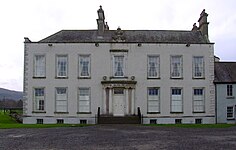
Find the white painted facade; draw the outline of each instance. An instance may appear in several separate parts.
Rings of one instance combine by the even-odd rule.
[[[124,101],[122,104],[124,108],[124,115],[130,115],[137,114],[137,107],[141,107],[141,112],[143,116],[143,123],[149,123],[151,119],[157,119],[157,123],[175,123],[176,118],[183,119],[181,123],[195,123],[195,119],[203,119],[203,123],[215,123],[215,94],[213,82],[214,76],[214,52],[212,44],[192,44],[188,47],[184,44],[147,44],[143,43],[140,47],[136,44],[130,43],[100,43],[97,48],[94,43],[67,43],[69,44],[54,43],[50,46],[44,43],[25,43],[25,75],[24,88],[26,99],[24,104],[25,112],[24,123],[36,123],[36,118],[43,118],[45,123],[56,123],[56,119],[64,118],[66,123],[79,123],[81,119],[86,119],[91,124],[96,123],[96,113],[99,106],[102,114],[106,114],[106,92],[104,88],[109,88],[109,114],[113,114],[117,111],[112,103],[116,103],[116,98],[113,92],[114,88],[124,88]],[[160,91],[160,112],[155,114],[147,114],[147,87],[157,87]],[[115,52],[111,50],[115,50],[118,53],[125,53],[125,78],[112,79],[112,57]],[[55,113],[55,87],[66,87],[68,90],[68,112],[64,113]],[[91,107],[91,113],[87,114],[80,114],[78,110],[78,88],[87,87],[91,89],[91,99],[90,103]],[[91,79],[82,79],[78,78],[78,57],[82,54],[91,55]],[[160,78],[156,79],[147,79],[147,57],[150,55],[158,55],[160,58]],[[181,55],[183,59],[183,78],[179,79],[170,79],[170,57],[173,55]],[[183,113],[171,113],[171,88],[180,87],[183,91]],[[203,113],[193,113],[193,87],[203,87],[205,90],[205,97],[204,104],[205,109]],[[36,54],[42,54],[46,56],[46,78],[33,78],[34,58]],[[34,98],[33,90],[36,86],[45,88],[45,112],[41,113],[33,111]],[[68,78],[64,79],[56,79],[56,55],[68,55]],[[193,56],[204,56],[204,67],[205,74],[203,79],[193,79]],[[136,81],[128,85],[115,83],[102,84],[106,75],[106,81]],[[126,52],[119,52],[119,50],[126,50]],[[130,78],[134,76],[133,80]]]

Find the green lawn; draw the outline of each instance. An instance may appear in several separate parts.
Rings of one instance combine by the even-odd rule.
[[[9,116],[9,113],[5,113],[4,115],[3,111],[0,111],[0,129],[17,128],[44,128],[61,127],[81,127],[88,126],[90,125],[82,124],[75,124],[77,125],[71,124],[22,124],[17,122]]]
[[[144,126],[148,126],[163,127],[173,127],[188,128],[226,128],[236,126],[236,124],[147,124]]]

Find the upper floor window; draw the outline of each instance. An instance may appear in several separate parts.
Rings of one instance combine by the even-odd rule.
[[[67,76],[68,72],[68,59],[67,55],[58,55],[57,58],[57,69],[56,67],[57,71],[57,77],[67,77],[68,75]]]
[[[160,74],[159,76],[159,56],[148,56],[148,68],[147,72],[148,74],[148,78],[159,78]]]
[[[182,78],[183,67],[182,66],[182,56],[171,56],[171,78]]]
[[[45,56],[46,55],[35,55],[34,58],[34,77],[45,77],[46,75],[45,73],[46,71]]]
[[[204,78],[204,57],[202,56],[194,56],[193,59],[193,78]]]
[[[90,55],[79,55],[79,77],[90,77]]]
[[[116,77],[124,77],[124,56],[119,56],[121,55],[117,56],[114,56],[114,60],[113,65],[114,63],[113,68],[113,76]]]
[[[182,92],[182,88],[172,88],[171,91],[172,92],[171,99],[171,112],[183,112],[183,99]]]
[[[233,95],[233,85],[232,84],[228,84],[227,87],[227,97],[232,97]]]
[[[39,111],[44,111],[45,107],[45,97],[44,88],[35,88],[34,91],[34,110]]]
[[[204,88],[194,88],[193,91],[193,112],[204,112],[205,105],[204,104]]]

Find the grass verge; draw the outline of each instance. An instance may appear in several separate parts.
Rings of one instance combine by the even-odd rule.
[[[160,127],[172,127],[187,128],[227,128],[231,127],[236,126],[236,124],[145,124],[145,126],[149,126]]]
[[[1,110],[0,113],[0,129],[4,129],[17,128],[46,128],[63,127],[80,127],[89,126],[91,125],[83,124],[22,124],[17,122],[9,116],[9,113],[5,113],[5,115]]]

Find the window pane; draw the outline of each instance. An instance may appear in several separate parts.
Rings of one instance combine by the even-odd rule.
[[[196,56],[198,57],[193,57],[194,61],[193,59],[193,73],[194,77],[204,77],[204,60],[203,56]]]
[[[203,88],[199,88],[197,89],[193,89],[193,95],[194,93],[193,98],[193,108],[194,110],[192,111],[197,112],[204,112],[205,105],[204,102],[204,90]]]
[[[90,112],[90,89],[88,88],[81,88],[79,89],[78,102],[78,106],[79,112]]]
[[[171,111],[174,112],[182,112],[182,100],[183,102],[182,97],[182,89],[177,88],[173,88],[175,89],[172,89],[171,102]]]
[[[35,61],[34,64],[35,65],[34,68],[35,66],[34,71],[34,76],[37,77],[45,77],[45,68],[46,70],[45,65],[45,56],[43,55],[36,55],[34,61]]]
[[[66,77],[67,75],[67,56],[57,56],[57,76],[60,77]]]
[[[89,77],[90,75],[90,56],[79,56],[79,76],[84,77]]]
[[[56,88],[56,112],[67,112],[67,88]]]
[[[171,56],[171,77],[182,77],[182,56]]]
[[[233,85],[227,85],[227,96],[233,96]]]
[[[34,96],[35,110],[42,110],[40,111],[44,110],[44,88],[35,88],[34,91]]]
[[[114,76],[119,76],[117,77],[124,76],[124,56],[114,56]]]
[[[233,118],[234,117],[233,114],[233,107],[227,107],[227,118]]]
[[[148,88],[148,112],[158,112],[160,111],[159,104],[160,100],[159,99],[159,89],[157,88]]]
[[[157,56],[148,56],[148,77],[158,77],[159,75],[159,57]]]

